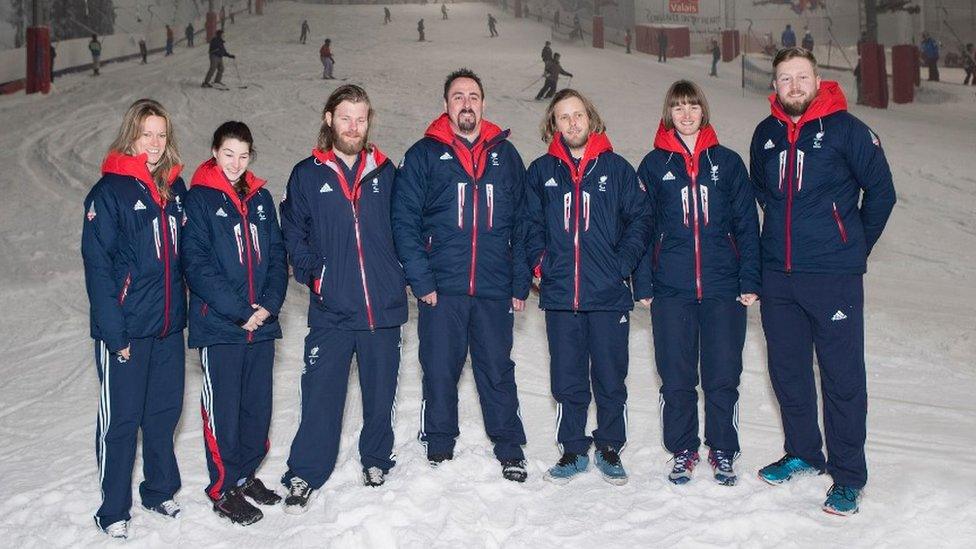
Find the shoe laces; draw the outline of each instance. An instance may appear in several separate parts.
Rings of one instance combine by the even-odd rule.
[[[683,471],[694,467],[695,462],[698,460],[698,453],[690,450],[684,450],[677,453],[672,458],[675,463],[674,467],[676,470]]]
[[[500,461],[501,465],[506,469],[511,468],[525,469],[525,461],[521,459],[507,459]]]
[[[180,506],[173,500],[167,500],[160,504],[160,507],[164,510],[167,515],[172,516],[177,513],[181,510]]]
[[[105,528],[105,532],[111,537],[127,537],[127,521],[119,521],[109,525],[109,526]]]
[[[379,482],[383,480],[384,474],[380,468],[376,467],[370,467],[364,470],[364,474],[369,481],[373,483]]]
[[[610,448],[599,450],[603,460],[604,461],[611,466],[616,467],[621,465],[621,461],[619,455],[616,450]]]
[[[734,457],[733,453],[720,450],[712,450],[710,453],[710,460],[717,469],[724,471],[731,471],[733,465]]]
[[[857,503],[858,491],[854,488],[833,484],[827,494],[828,499],[840,496],[839,497],[852,503]]]
[[[573,465],[577,462],[578,454],[572,453],[564,453],[557,463],[557,465],[563,467]]]
[[[290,483],[291,491],[291,495],[300,496],[304,494],[308,488],[308,483],[299,477],[291,477]]]

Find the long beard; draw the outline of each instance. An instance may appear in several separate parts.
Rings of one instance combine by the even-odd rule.
[[[333,130],[333,146],[344,154],[351,155],[357,154],[364,148],[367,136],[363,133],[357,140],[352,141],[339,134]]]

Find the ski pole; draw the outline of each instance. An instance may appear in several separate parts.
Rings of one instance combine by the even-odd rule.
[[[542,79],[544,75],[541,75],[526,86],[521,89],[520,91],[525,91],[534,85],[541,79]]]
[[[234,66],[237,77],[239,81],[239,84],[242,89],[246,87],[241,77],[238,65],[236,61],[236,58],[234,58],[233,61]]]

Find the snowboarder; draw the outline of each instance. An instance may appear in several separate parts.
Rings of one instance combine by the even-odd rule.
[[[551,47],[551,41],[546,41],[544,46],[541,52],[541,57],[544,64],[548,64],[551,61],[553,54]]]
[[[442,3],[441,10],[442,16],[442,20],[448,20],[448,10],[446,4],[447,3]]]
[[[564,70],[561,66],[559,53],[554,53],[549,63],[545,65],[543,76],[545,78],[543,87],[539,90],[535,99],[540,100],[544,98],[552,98],[557,89],[559,76],[564,75],[572,78],[573,74]]]
[[[309,25],[307,19],[302,21],[300,29],[300,44],[305,44],[310,31]]]
[[[100,73],[100,58],[102,46],[96,34],[92,34],[88,46],[92,59],[93,76],[98,76]]]
[[[390,9],[388,7],[384,7],[384,20],[383,24],[385,25],[391,22],[392,21]]]
[[[327,100],[317,144],[311,155],[294,166],[280,208],[285,241],[295,278],[310,289],[301,386],[301,421],[293,440],[282,482],[288,490],[284,510],[290,514],[304,513],[315,494],[332,475],[340,447],[344,408],[352,358],[356,359],[362,397],[363,424],[358,445],[364,486],[379,487],[395,464],[393,418],[400,360],[401,326],[409,319],[404,271],[397,259],[391,225],[391,204],[396,165],[368,140],[373,111],[365,90],[356,85],[342,85]]]
[[[148,52],[146,43],[144,38],[140,37],[138,44],[141,60],[141,64],[147,64],[147,58]]]
[[[174,434],[183,406],[185,359],[183,331],[186,323],[185,288],[181,269],[180,238],[185,188],[170,115],[157,101],[142,98],[131,105],[101,167],[102,176],[85,198],[81,249],[90,308],[90,332],[93,339],[100,394],[95,436],[101,503],[94,517],[96,525],[111,538],[127,538],[132,500],[132,473],[141,429],[144,479],[138,488],[143,508],[171,519],[180,516],[181,507],[173,498],[180,487],[180,476],[174,449]]]
[[[245,497],[260,505],[275,505],[282,499],[255,475],[267,453],[272,404],[272,374],[275,357],[275,340],[282,337],[278,315],[285,297],[288,281],[286,254],[273,198],[260,179],[247,169],[253,154],[253,136],[245,123],[232,121],[223,123],[213,134],[211,157],[196,168],[185,201],[185,220],[181,249],[185,279],[190,292],[190,325],[187,347],[199,349],[203,372],[203,388],[201,399],[205,453],[210,481],[205,491],[217,515],[246,526],[264,517]]]
[[[550,102],[543,120],[542,137],[549,151],[531,163],[526,176],[526,255],[540,280],[540,308],[544,309],[550,361],[550,386],[558,411],[556,439],[563,456],[545,473],[544,480],[563,485],[587,470],[590,445],[596,445],[595,464],[605,481],[616,486],[629,481],[619,456],[626,442],[628,349],[630,314],[635,302],[628,282],[650,242],[651,216],[647,194],[628,161],[613,152],[605,127],[594,105],[578,91],[569,88],[561,90]],[[592,385],[597,408],[597,428],[590,437],[585,433]]]
[[[214,36],[209,43],[209,60],[210,64],[203,83],[201,87],[208,88],[214,87],[210,82],[211,77],[214,77],[214,84],[222,85],[222,77],[224,68],[223,57],[236,58],[236,56],[228,53],[225,47],[222,30],[217,30]]]
[[[717,77],[717,65],[721,57],[721,48],[720,48],[717,40],[713,39],[712,38],[711,43],[710,52],[712,56],[711,70],[709,75],[712,76]]]
[[[792,48],[796,46],[796,37],[794,32],[790,24],[787,24],[784,30],[781,34],[781,44],[782,48]]]
[[[520,414],[511,352],[515,312],[522,311],[532,283],[522,244],[524,163],[508,137],[509,133],[483,118],[484,94],[479,76],[465,68],[451,73],[444,83],[444,112],[429,125],[424,137],[407,151],[396,177],[392,214],[394,241],[412,293],[419,301],[419,354],[423,377],[423,404],[420,437],[432,468],[453,459],[455,443],[459,433],[457,384],[470,349],[472,369],[482,408],[484,425],[506,480],[524,483],[527,473],[523,449],[526,439]]]
[[[938,63],[940,55],[939,43],[931,36],[926,31],[923,35],[923,40],[920,46],[922,59],[928,69],[928,81],[938,82],[940,79]]]
[[[654,219],[652,237],[634,277],[634,297],[651,310],[656,365],[661,381],[663,444],[674,457],[668,481],[680,485],[689,482],[699,459],[698,386],[705,395],[705,440],[715,482],[730,487],[738,481],[733,462],[740,449],[737,430],[738,389],[741,373],[748,307],[757,301],[760,283],[759,223],[753,191],[745,165],[737,153],[720,145],[710,120],[708,103],[701,89],[691,81],[679,80],[668,89],[652,151],[645,156],[636,173],[647,187]]]
[[[168,56],[173,54],[174,40],[174,32],[170,25],[165,25],[165,35],[166,39],[165,46],[165,55]]]
[[[770,377],[780,408],[787,455],[759,470],[760,478],[771,484],[783,484],[801,476],[826,472],[834,478],[822,509],[830,514],[849,515],[857,512],[867,473],[865,454],[867,399],[864,345],[863,277],[869,253],[881,236],[896,201],[892,175],[878,136],[846,110],[846,100],[837,82],[821,81],[813,54],[798,47],[779,51],[773,62],[775,92],[770,97],[772,114],[757,126],[750,147],[751,176],[764,217],[761,242],[762,272],[761,317],[765,334]],[[821,374],[824,429],[830,458],[824,459],[817,407],[817,388],[812,370],[814,349]],[[803,201],[794,197],[802,191]]]
[[[497,21],[490,12],[488,15],[488,26],[490,37],[496,37],[499,35],[496,28]]]
[[[194,47],[194,40],[195,30],[191,21],[185,29],[185,35],[187,47],[191,48]]]
[[[812,52],[814,47],[814,38],[811,32],[808,28],[804,28],[804,34],[801,43],[802,48]]]
[[[333,75],[334,59],[331,52],[331,40],[327,38],[324,42],[320,49],[320,60],[323,66],[323,79],[334,79]]]
[[[417,26],[417,30],[419,35],[419,40],[417,40],[421,42],[425,41],[425,32],[424,19],[421,18],[418,22]]]
[[[667,63],[667,55],[669,39],[667,34],[664,29],[660,29],[658,35],[657,39],[658,51],[658,62]]]

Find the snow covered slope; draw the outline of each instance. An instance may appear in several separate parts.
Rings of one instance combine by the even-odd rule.
[[[271,508],[262,522],[243,530],[218,520],[208,507],[199,404],[199,358],[189,353],[185,407],[176,445],[183,475],[183,519],[165,523],[135,505],[130,546],[522,547],[791,546],[964,546],[976,541],[976,399],[976,282],[976,177],[972,170],[976,99],[959,85],[926,86],[918,103],[882,111],[851,107],[879,134],[892,164],[899,201],[888,228],[869,261],[866,313],[870,408],[867,452],[871,477],[860,514],[847,520],[827,515],[818,509],[830,480],[826,476],[775,489],[757,480],[755,470],[782,455],[781,426],[767,374],[757,308],[751,309],[741,390],[741,484],[732,488],[717,486],[705,474],[680,489],[664,480],[668,457],[661,444],[648,312],[643,308],[633,315],[629,385],[630,441],[623,457],[632,481],[619,489],[604,483],[595,472],[563,488],[542,482],[542,472],[557,459],[543,317],[534,302],[516,321],[515,356],[522,408],[529,439],[530,480],[523,486],[504,481],[487,445],[470,371],[461,384],[461,433],[455,461],[433,471],[414,438],[419,424],[420,383],[414,313],[405,329],[396,426],[398,465],[385,488],[361,487],[356,447],[361,410],[357,380],[353,377],[338,468],[309,513],[297,518]],[[126,107],[138,97],[153,96],[175,113],[176,135],[189,171],[205,158],[212,130],[225,119],[242,119],[252,126],[259,154],[254,169],[279,196],[292,165],[312,150],[324,100],[337,83],[322,81],[317,49],[325,37],[332,38],[337,75],[366,86],[378,111],[371,138],[396,161],[440,111],[443,77],[455,67],[470,66],[486,81],[487,117],[508,128],[527,163],[545,150],[537,130],[544,104],[531,101],[542,68],[539,52],[549,32],[543,24],[515,19],[483,4],[452,4],[450,21],[440,21],[439,6],[393,6],[393,25],[383,26],[381,6],[325,6],[275,2],[263,17],[241,18],[226,33],[248,88],[240,89],[232,60],[224,78],[231,92],[199,89],[207,64],[205,48],[180,49],[170,58],[105,66],[100,79],[77,74],[57,80],[53,95],[0,98],[0,310],[0,331],[5,349],[0,362],[0,542],[4,547],[104,545],[90,518],[100,502],[93,444],[98,394],[79,247],[84,198]],[[769,112],[765,97],[741,93],[736,65],[722,65],[719,79],[709,79],[704,55],[660,65],[650,56],[556,44],[574,86],[589,94],[600,108],[616,150],[636,164],[650,146],[665,90],[674,79],[690,77],[705,85],[720,140],[745,155],[754,125]],[[293,283],[282,316],[286,337],[279,343],[270,455],[259,475],[272,484],[281,474],[299,414],[298,392],[307,290]],[[296,42],[301,19],[308,17],[313,36],[305,47]],[[487,11],[499,17],[500,38],[488,39]],[[430,43],[416,43],[415,22],[424,16]]]

